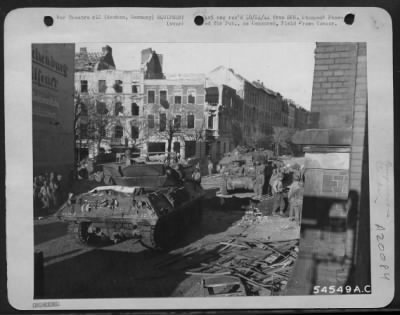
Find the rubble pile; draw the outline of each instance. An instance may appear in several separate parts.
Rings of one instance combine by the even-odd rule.
[[[218,283],[218,279],[225,277],[230,276],[230,283],[234,278],[244,285],[244,295],[279,295],[285,288],[291,275],[294,264],[297,258],[298,248],[298,239],[288,241],[274,242],[264,242],[253,240],[249,241],[246,237],[238,237],[225,241],[196,248],[190,248],[162,263],[157,267],[162,268],[168,266],[168,269],[183,270],[188,275],[201,277],[200,283],[213,281]],[[238,296],[238,292],[227,291],[223,296]]]
[[[263,219],[263,215],[261,211],[258,208],[254,207],[250,207],[245,213],[241,220],[237,223],[237,225],[246,227],[255,223],[260,223]]]

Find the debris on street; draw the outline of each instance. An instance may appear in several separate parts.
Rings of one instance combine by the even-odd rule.
[[[277,242],[263,242],[254,240],[250,241],[244,237],[239,237],[214,244],[210,244],[200,247],[187,249],[182,253],[158,265],[159,268],[165,268],[177,270],[184,270],[187,275],[200,277],[201,290],[209,283],[222,282],[217,286],[226,288],[222,291],[225,296],[236,296],[241,295],[240,290],[240,283],[243,283],[246,295],[279,295],[284,290],[289,279],[297,256],[299,242],[296,239],[287,241]],[[224,282],[221,278],[225,280],[227,276],[231,276],[230,281]],[[237,285],[232,288],[232,281]]]

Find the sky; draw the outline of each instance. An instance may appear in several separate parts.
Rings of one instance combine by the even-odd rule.
[[[140,53],[142,49],[151,48],[163,56],[163,73],[207,73],[221,65],[230,68],[250,81],[260,80],[268,88],[280,93],[283,97],[291,99],[304,108],[310,109],[314,66],[314,55],[315,43],[292,43],[165,43],[82,43],[76,44],[76,52],[82,47],[87,47],[88,52],[100,52],[103,46],[108,45],[112,47],[114,61],[118,70],[138,70],[140,66]]]

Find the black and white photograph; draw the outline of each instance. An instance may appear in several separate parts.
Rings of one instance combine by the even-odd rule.
[[[303,296],[337,297],[348,302],[354,297],[368,298],[382,289],[373,281],[393,281],[390,271],[393,254],[385,251],[392,227],[375,220],[378,205],[384,204],[387,221],[392,210],[390,162],[375,159],[377,124],[370,124],[377,112],[376,99],[388,89],[374,77],[374,89],[370,89],[369,68],[379,68],[379,63],[369,63],[377,48],[366,39],[323,40],[320,35],[301,41],[289,36],[285,39],[228,42],[175,40],[165,41],[121,40],[121,36],[90,39],[83,33],[82,40],[34,40],[30,43],[31,85],[30,121],[24,128],[30,135],[32,152],[27,156],[31,161],[24,181],[33,183],[30,194],[25,191],[23,203],[32,212],[26,215],[30,244],[20,257],[30,255],[31,298],[33,307],[58,307],[65,301],[156,298],[169,298],[172,303],[197,298],[195,306],[212,301],[245,301],[250,297],[290,300],[295,305]],[[341,14],[307,16],[286,14],[281,17],[239,14],[233,15],[193,13],[204,20],[203,28],[220,23],[230,27],[249,20],[258,28],[275,23],[277,28],[290,26],[335,27],[335,23],[345,24]],[[164,28],[180,27],[187,15],[169,14],[155,17],[167,24]],[[64,15],[74,23],[82,23],[99,15]],[[129,15],[125,18],[146,23],[146,14]],[[102,16],[97,19],[125,20],[120,10],[121,15]],[[371,187],[371,171],[377,178]]]
[[[299,294],[324,293],[332,285],[341,293],[353,289],[350,271],[352,267],[359,271],[359,293],[370,294],[369,244],[361,241],[355,253],[354,233],[369,235],[369,229],[357,228],[356,217],[364,226],[368,225],[369,215],[368,190],[368,159],[363,154],[367,149],[367,104],[366,43],[318,43],[304,45],[294,44],[232,45],[163,44],[164,50],[134,44],[98,45],[32,44],[34,194],[36,270],[35,287],[40,297],[55,298],[112,297],[229,296]],[[273,90],[259,78],[264,78],[302,100],[308,97],[306,109],[283,92]],[[58,101],[56,91],[63,81],[74,84],[74,97],[66,95]],[[235,69],[235,65],[254,75],[251,80]],[[297,49],[297,60],[290,60],[290,52]],[[204,73],[193,73],[190,68],[205,69]],[[66,62],[61,59],[66,52],[72,52]],[[303,238],[300,246],[300,227],[303,222]],[[308,79],[297,85],[298,76]],[[125,67],[119,70],[118,56]],[[169,74],[166,69],[183,69]],[[289,78],[292,71],[300,75]],[[217,67],[206,71],[209,64]],[[262,57],[267,59],[260,68]],[[355,265],[361,258],[362,266]]]

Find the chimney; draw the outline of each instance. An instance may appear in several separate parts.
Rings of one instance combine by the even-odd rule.
[[[163,54],[157,54],[161,67],[162,69],[163,67]]]
[[[152,48],[146,48],[148,49],[143,49],[141,52],[141,65],[145,64],[149,58],[152,54],[153,53]]]
[[[109,45],[105,45],[107,46],[102,47],[102,51],[104,55],[105,55],[109,53],[111,56],[112,54],[112,49]]]

